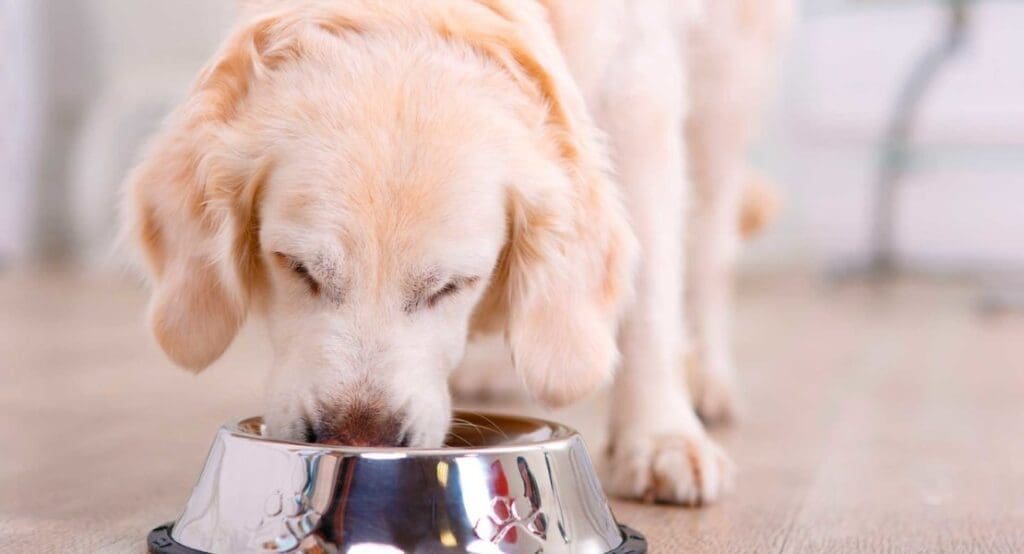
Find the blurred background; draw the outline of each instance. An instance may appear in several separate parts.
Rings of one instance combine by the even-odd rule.
[[[902,268],[961,274],[1009,274],[1024,265],[1024,55],[1024,4],[1013,0],[967,2],[962,30],[950,30],[950,2],[902,0],[808,0],[802,7],[802,19],[792,35],[775,103],[754,156],[780,186],[785,209],[780,223],[750,248],[745,262],[751,270],[855,267],[879,252],[876,227],[891,220],[887,249]],[[0,264],[5,267],[61,261],[93,268],[115,266],[124,254],[112,253],[119,185],[145,138],[182,95],[231,22],[234,1],[178,0],[171,2],[138,2],[134,0],[4,0],[0,21],[5,58],[0,70],[0,104],[4,110],[0,167],[6,180],[0,192]],[[889,191],[880,191],[880,162],[887,156],[903,169]],[[886,139],[900,118],[912,117],[905,144]]]
[[[656,551],[950,551],[982,538],[1009,551],[1024,551],[1024,441],[1024,182],[1024,2],[1017,0],[804,0],[783,61],[776,93],[750,157],[778,187],[783,211],[766,233],[746,245],[738,300],[736,348],[746,416],[740,426],[715,433],[741,467],[740,491],[718,508],[666,514],[659,508],[617,503],[617,514],[649,534]],[[261,334],[247,329],[216,367],[196,377],[172,368],[142,325],[147,294],[117,246],[119,186],[147,137],[182,96],[231,23],[234,0],[0,0],[0,392],[0,551],[140,551],[146,530],[178,514],[218,424],[256,413],[270,353]],[[581,428],[597,453],[605,426],[593,403],[555,416]],[[498,411],[536,410],[514,403]]]

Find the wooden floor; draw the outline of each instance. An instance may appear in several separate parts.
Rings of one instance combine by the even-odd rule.
[[[737,490],[720,505],[697,510],[614,502],[618,518],[648,534],[654,552],[1024,552],[1024,316],[985,317],[975,311],[976,290],[967,284],[908,280],[878,288],[856,285],[829,287],[798,275],[750,281],[742,286],[737,348],[746,396],[745,418],[737,427],[714,431],[741,467]],[[248,331],[217,366],[197,378],[172,369],[157,351],[141,326],[144,295],[129,284],[92,277],[0,274],[0,552],[142,552],[147,529],[175,517],[191,487],[218,423],[255,412],[268,355],[257,328]],[[601,398],[556,416],[582,428],[595,453],[603,440]]]

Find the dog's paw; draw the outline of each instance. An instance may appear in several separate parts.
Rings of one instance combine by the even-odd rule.
[[[605,485],[614,496],[652,503],[656,502],[695,506],[699,506],[716,502],[732,487],[736,467],[724,451],[702,431],[654,436],[620,436],[609,446],[604,475]]]
[[[688,365],[689,382],[693,405],[701,420],[708,425],[730,424],[740,417],[740,406],[735,369],[729,364],[713,366],[692,358]]]

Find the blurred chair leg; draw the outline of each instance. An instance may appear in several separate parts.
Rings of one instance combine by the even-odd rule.
[[[898,211],[898,188],[910,165],[911,148],[910,141],[921,103],[942,69],[959,51],[965,40],[968,28],[968,10],[972,0],[949,0],[950,18],[946,32],[938,43],[924,53],[912,69],[899,94],[881,147],[872,215],[869,251],[865,260],[851,263],[841,262],[828,273],[835,280],[858,279],[883,279],[891,277],[896,273],[899,264],[895,246],[895,233]]]

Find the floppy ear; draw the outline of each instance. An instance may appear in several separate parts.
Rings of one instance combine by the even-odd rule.
[[[637,245],[607,168],[607,157],[597,131],[587,113],[581,96],[549,31],[530,22],[544,20],[536,14],[523,15],[526,3],[487,0],[488,10],[446,21],[444,29],[451,36],[464,40],[499,63],[545,113],[535,130],[537,139],[532,158],[522,164],[518,181],[510,185],[509,202],[510,236],[490,293],[482,303],[473,324],[481,328],[493,323],[495,314],[504,314],[506,333],[516,367],[533,396],[550,406],[564,405],[583,397],[611,376],[618,361],[617,326],[625,304],[630,300]]]
[[[507,335],[515,366],[533,395],[548,406],[560,406],[579,399],[610,378],[618,362],[617,329],[622,310],[632,291],[632,263],[635,253],[634,239],[613,195],[602,183],[587,181],[580,175],[560,182],[552,175],[544,188],[529,190],[519,186],[512,190],[510,201],[511,239],[506,253]]]
[[[174,362],[195,372],[206,368],[226,350],[246,317],[250,296],[260,277],[256,214],[262,172],[240,142],[243,134],[234,128],[240,107],[259,72],[268,69],[267,58],[272,54],[279,59],[284,51],[274,35],[278,30],[275,20],[267,19],[247,26],[234,34],[200,76],[185,103],[168,119],[162,132],[153,141],[144,158],[128,179],[126,200],[127,228],[147,263],[154,289],[149,308],[149,325],[159,344]]]

